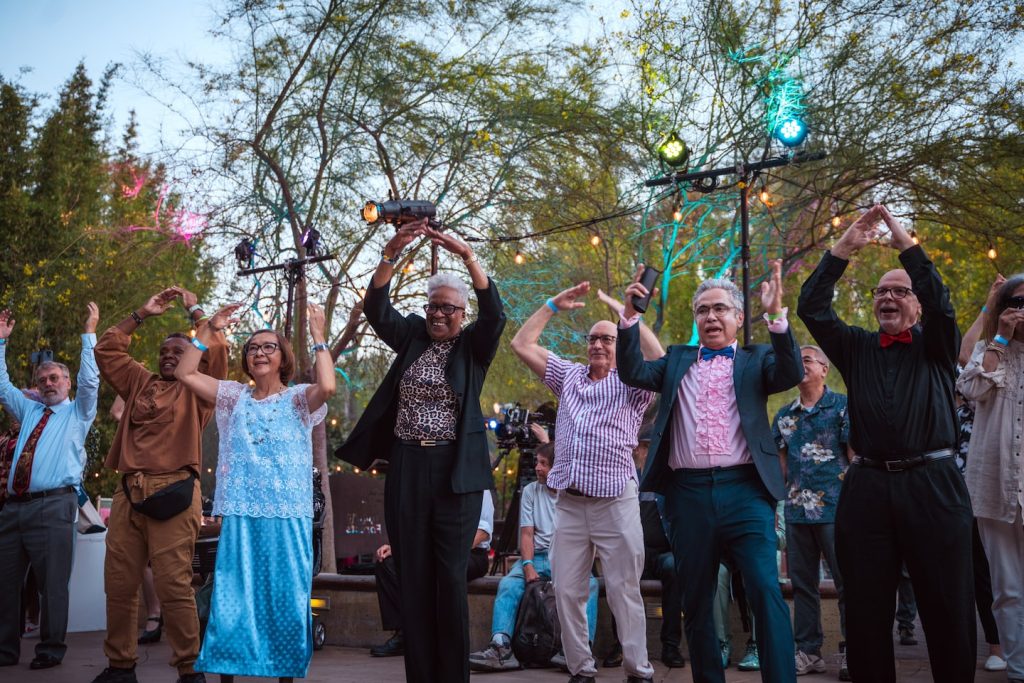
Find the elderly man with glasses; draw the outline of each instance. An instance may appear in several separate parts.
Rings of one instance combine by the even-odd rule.
[[[754,617],[762,680],[780,683],[795,681],[792,631],[788,610],[779,587],[776,554],[775,507],[785,493],[784,479],[767,414],[767,396],[796,386],[803,376],[799,352],[782,307],[781,264],[776,261],[760,292],[772,344],[739,345],[736,337],[743,323],[743,293],[728,279],[710,279],[699,285],[691,302],[700,345],[672,345],[662,359],[645,361],[641,355],[633,296],[647,296],[648,290],[636,280],[626,290],[626,303],[619,326],[618,355],[623,383],[662,394],[640,489],[664,494],[673,552],[683,591],[684,625],[696,683],[725,683],[719,640],[712,615],[722,551],[727,550],[741,572]]]
[[[583,282],[548,299],[523,325],[511,342],[513,351],[560,398],[555,427],[555,462],[546,484],[557,491],[557,520],[551,546],[551,573],[556,578],[555,593],[564,652],[572,683],[591,683],[598,672],[588,640],[587,604],[590,574],[595,555],[600,558],[609,605],[617,621],[629,683],[653,680],[654,673],[647,656],[645,614],[639,584],[645,561],[636,472],[632,456],[643,415],[653,398],[653,392],[628,387],[619,379],[616,369],[616,326],[605,319],[594,324],[586,338],[587,365],[566,360],[539,345],[539,337],[550,320],[558,313],[583,307],[581,299],[590,289],[590,282]],[[654,332],[645,329],[646,351],[660,355]]]
[[[935,682],[973,681],[977,641],[972,587],[972,510],[966,487],[953,456],[958,441],[954,383],[960,336],[948,290],[932,262],[885,206],[875,205],[849,227],[802,287],[797,314],[843,377],[847,386],[850,427],[851,465],[845,477],[836,514],[836,552],[845,588],[848,665],[853,679],[883,683],[896,681],[892,635],[896,591],[902,565],[905,561],[920,608]],[[884,220],[903,268],[886,272],[871,291],[877,332],[843,323],[832,308],[835,287],[854,254],[877,238],[875,225]]]

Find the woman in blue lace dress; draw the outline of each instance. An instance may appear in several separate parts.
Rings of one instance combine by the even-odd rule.
[[[326,401],[335,391],[333,363],[324,336],[324,312],[317,306],[309,305],[309,325],[316,355],[316,383],[288,387],[296,365],[288,340],[274,330],[255,331],[243,347],[243,367],[255,386],[214,379],[197,371],[202,349],[217,331],[234,322],[232,316],[240,305],[230,305],[219,310],[199,332],[178,366],[175,377],[201,398],[216,402],[216,415],[220,436],[214,514],[223,518],[215,571],[210,620],[196,670],[221,674],[222,683],[231,683],[235,675],[277,677],[283,682],[306,675],[312,652],[310,601],[312,574],[312,428],[326,416]]]

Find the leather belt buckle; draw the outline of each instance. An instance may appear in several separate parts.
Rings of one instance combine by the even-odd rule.
[[[899,460],[887,460],[883,461],[885,468],[888,472],[899,472],[903,471],[907,468],[905,461]]]
[[[423,447],[432,447],[437,445],[437,441],[432,439],[428,440],[420,440],[419,445]]]

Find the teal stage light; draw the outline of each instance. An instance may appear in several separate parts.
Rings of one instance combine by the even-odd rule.
[[[808,128],[805,122],[796,117],[791,117],[779,122],[774,130],[773,135],[779,142],[785,146],[790,148],[798,146],[804,142],[808,133]]]

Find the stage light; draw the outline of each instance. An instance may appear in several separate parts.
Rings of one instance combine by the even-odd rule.
[[[499,425],[499,420],[492,418],[487,421],[487,427],[492,431],[497,429]]]
[[[519,251],[515,252],[514,261],[516,265],[521,265],[525,262],[525,258],[523,254]]]
[[[686,166],[688,161],[689,151],[684,141],[683,141],[674,130],[666,136],[657,146],[657,153],[659,158],[665,163],[671,167],[675,168]]]
[[[989,247],[987,254],[987,257],[992,260],[995,260],[997,257],[997,252],[993,245],[990,242]]]
[[[791,117],[779,122],[773,132],[773,136],[781,143],[785,146],[790,148],[798,146],[804,142],[808,133],[808,128],[804,121],[796,117]]]
[[[594,246],[596,247],[600,245],[601,241],[601,237],[597,235],[593,235],[590,239],[590,243]]]

